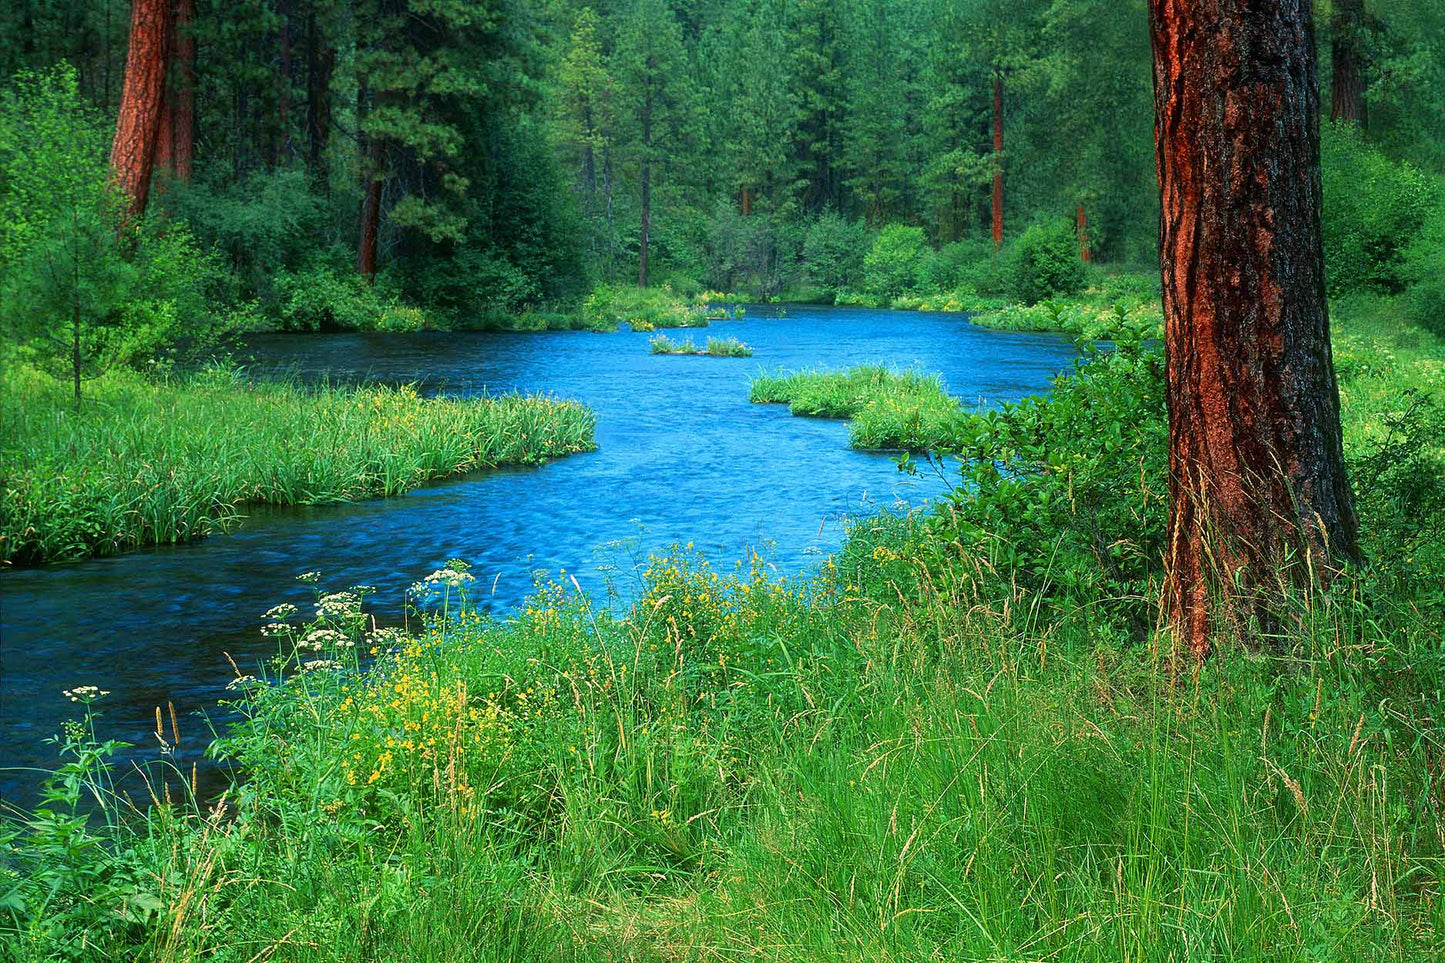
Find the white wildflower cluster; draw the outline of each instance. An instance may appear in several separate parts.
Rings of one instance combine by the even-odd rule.
[[[298,610],[295,605],[288,603],[284,603],[272,607],[264,614],[263,618],[272,621],[278,621],[287,619],[297,614]]]
[[[390,647],[400,644],[406,637],[405,633],[399,629],[390,627],[378,628],[367,636],[367,641],[370,646],[380,648]]]
[[[297,581],[314,584],[319,581],[322,573],[318,570],[315,570],[302,573],[296,576]]]
[[[63,690],[63,695],[72,702],[89,704],[110,694],[110,690],[104,690],[92,685],[83,685],[73,689]]]
[[[291,627],[287,624],[283,622],[271,622],[261,627],[261,635],[269,637],[274,637],[283,635],[290,631]]]
[[[334,630],[321,628],[310,631],[297,643],[298,648],[320,651],[326,648],[349,648],[354,646],[354,642],[344,634]]]
[[[318,659],[305,662],[300,668],[304,671],[336,671],[342,668],[341,663],[330,659]]]
[[[227,684],[226,689],[230,691],[236,691],[243,690],[258,682],[257,678],[253,675],[240,675]]]
[[[319,617],[339,620],[351,619],[361,616],[361,602],[359,597],[351,592],[339,592],[321,596],[315,608]]]
[[[411,586],[411,594],[418,596],[424,596],[441,587],[461,590],[467,585],[476,581],[475,577],[466,572],[460,571],[450,568],[443,568],[437,570]]]

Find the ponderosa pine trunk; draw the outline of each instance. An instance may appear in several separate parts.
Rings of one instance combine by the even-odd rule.
[[[189,181],[193,171],[194,146],[195,44],[191,31],[195,16],[195,0],[179,0],[174,9],[170,48],[171,60],[168,72],[166,95],[157,138],[155,166],[167,168],[181,182]]]
[[[129,199],[129,215],[134,218],[143,214],[147,203],[165,95],[170,35],[170,0],[133,0],[126,64],[122,93],[111,154],[111,167],[117,183]]]
[[[1364,0],[1334,0],[1331,15],[1331,60],[1332,66],[1331,119],[1345,121],[1362,126],[1365,122],[1363,63],[1361,44],[1364,21]]]
[[[357,271],[369,281],[374,279],[377,266],[377,255],[379,239],[379,226],[382,198],[383,152],[379,139],[374,136],[369,136],[366,162],[363,166],[363,194],[361,203],[357,267]]]
[[[1198,657],[1209,650],[1212,625],[1242,625],[1256,615],[1268,625],[1272,593],[1281,585],[1328,578],[1342,562],[1358,559],[1357,523],[1342,454],[1338,392],[1331,358],[1320,227],[1319,106],[1310,0],[1150,0],[1156,103],[1156,155],[1161,202],[1161,266],[1166,333],[1170,487],[1166,603],[1177,637]]]
[[[995,165],[992,186],[992,237],[994,245],[1001,245],[1003,241],[1003,195],[1004,185],[1002,163],[1002,154],[1004,145],[1003,126],[1003,83],[1001,75],[996,74],[993,81],[993,145]]]
[[[1076,229],[1080,250],[1080,257],[1082,262],[1088,264],[1091,260],[1091,252],[1088,233],[1088,222],[1085,209],[1082,205],[1078,205],[1076,211]]]

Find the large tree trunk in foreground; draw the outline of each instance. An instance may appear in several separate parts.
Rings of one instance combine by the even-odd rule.
[[[1156,145],[1161,198],[1161,263],[1166,330],[1171,494],[1166,602],[1178,636],[1198,656],[1208,651],[1212,621],[1243,623],[1255,614],[1268,619],[1271,587],[1328,577],[1342,561],[1358,558],[1357,524],[1343,461],[1338,393],[1331,359],[1320,230],[1319,109],[1310,0],[1149,0],[1155,65]]]
[[[165,94],[170,34],[170,0],[133,0],[129,41],[122,95],[111,153],[111,168],[118,184],[130,200],[129,208],[132,218],[143,214],[148,197]]]
[[[1334,0],[1331,16],[1331,60],[1332,64],[1331,119],[1345,121],[1362,126],[1365,122],[1363,63],[1361,44],[1364,25],[1364,0]]]
[[[1004,187],[1001,155],[1004,147],[1003,132],[1003,103],[1002,98],[1003,84],[1001,75],[996,75],[993,82],[993,146],[995,157],[995,169],[992,186],[992,237],[994,245],[1001,245],[1003,241],[1003,191]]]
[[[168,85],[157,138],[155,165],[167,168],[181,181],[189,181],[193,170],[194,145],[195,43],[191,30],[195,15],[195,0],[182,0],[176,5],[171,37],[171,61],[168,71]]]

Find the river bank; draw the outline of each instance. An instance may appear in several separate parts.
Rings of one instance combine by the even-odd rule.
[[[593,448],[595,417],[583,406],[542,396],[507,395],[490,398],[422,398],[412,387],[338,387],[251,380],[241,369],[218,369],[159,382],[117,371],[92,384],[78,412],[63,386],[25,368],[8,371],[0,388],[0,451],[5,463],[0,555],[6,565],[30,564],[111,554],[140,546],[180,542],[227,530],[247,504],[305,505],[401,494],[429,481],[502,465],[530,465]]]
[[[154,802],[87,830],[68,814],[89,785],[106,795],[104,717],[72,730],[71,780],[51,786],[51,816],[6,839],[18,886],[6,938],[32,956],[84,939],[93,958],[324,960],[473,957],[504,960],[695,959],[701,946],[742,959],[1129,958],[1350,956],[1429,961],[1445,928],[1439,898],[1445,827],[1435,774],[1442,740],[1430,697],[1445,681],[1437,587],[1445,568],[1438,488],[1417,484],[1439,470],[1442,425],[1388,407],[1403,389],[1440,390],[1435,347],[1391,361],[1339,344],[1347,439],[1371,565],[1327,591],[1288,599],[1272,646],[1185,669],[1152,628],[1163,526],[1163,424],[1143,407],[1160,399],[1160,356],[1147,346],[1112,353],[1059,384],[1050,398],[975,416],[994,475],[927,512],[863,519],[813,575],[779,576],[760,558],[731,569],[683,548],[650,557],[631,605],[602,608],[565,575],[544,584],[509,618],[480,611],[488,574],[459,564],[415,567],[412,598],[437,613],[406,635],[372,630],[347,582],[299,583],[310,597],[254,601],[276,658],[231,675],[239,723],[215,749],[248,775],[218,807],[186,802],[183,770],[153,770]],[[76,715],[110,707],[82,691]]]

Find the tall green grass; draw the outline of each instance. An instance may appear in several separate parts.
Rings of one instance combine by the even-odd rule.
[[[1106,354],[1063,381],[1050,398],[970,416],[967,435],[998,476],[924,512],[857,521],[842,550],[808,577],[778,578],[763,558],[720,572],[686,549],[649,560],[635,602],[598,605],[566,582],[542,584],[523,610],[499,620],[472,607],[476,584],[459,563],[426,576],[412,589],[419,616],[410,635],[370,629],[359,599],[318,593],[317,614],[256,610],[279,643],[276,658],[234,683],[241,722],[212,751],[244,775],[214,808],[185,797],[185,760],[164,761],[147,774],[156,803],[132,810],[110,792],[103,715],[69,729],[41,812],[0,822],[0,957],[163,961],[1024,960],[1438,961],[1445,934],[1445,731],[1438,708],[1445,685],[1445,536],[1439,475],[1445,420],[1405,416],[1407,391],[1433,405],[1445,387],[1438,345],[1371,364],[1370,344],[1339,344],[1346,438],[1370,563],[1331,585],[1279,599],[1272,632],[1239,637],[1221,626],[1214,658],[1200,665],[1176,653],[1166,631],[1119,615],[1153,609],[1162,572],[1160,545],[1167,461],[1159,419],[1162,359],[1146,345]],[[84,819],[89,790],[107,802],[106,819]]]
[[[966,414],[958,400],[946,393],[938,376],[925,376],[915,372],[895,372],[879,366],[861,366],[838,372],[810,371],[756,375],[751,384],[749,398],[752,403],[786,403],[795,416],[850,419],[850,445],[860,449],[900,449],[912,451],[942,451],[956,446]]]
[[[182,541],[225,529],[245,503],[311,504],[401,493],[434,479],[505,464],[531,464],[593,448],[594,415],[583,405],[536,396],[507,395],[482,399],[422,398],[411,387],[308,388],[292,384],[251,382],[233,372],[214,372],[168,383],[154,383],[118,372],[95,384],[82,410],[73,411],[63,389],[38,375],[17,369],[6,374],[0,398],[2,464],[0,538],[6,563],[30,563],[113,553],[133,546]]]

